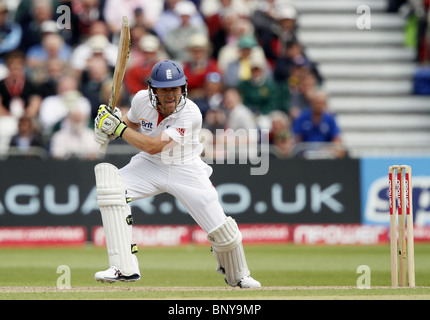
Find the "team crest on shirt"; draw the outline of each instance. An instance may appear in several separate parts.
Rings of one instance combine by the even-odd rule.
[[[139,119],[141,122],[141,126],[143,130],[148,131],[152,131],[153,127],[153,123],[145,119],[141,118]]]
[[[176,129],[181,136],[184,136],[185,132],[185,128],[176,128]]]

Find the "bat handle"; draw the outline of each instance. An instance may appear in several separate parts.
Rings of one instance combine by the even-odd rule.
[[[107,149],[108,144],[107,142],[103,144],[100,146],[100,153],[105,154]]]

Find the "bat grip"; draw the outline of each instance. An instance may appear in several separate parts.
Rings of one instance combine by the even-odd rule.
[[[100,153],[105,154],[107,149],[108,144],[107,142],[103,144],[100,146]]]

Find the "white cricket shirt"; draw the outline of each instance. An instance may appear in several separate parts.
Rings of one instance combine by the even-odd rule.
[[[163,131],[176,142],[179,144],[174,147],[157,154],[151,155],[143,151],[140,153],[148,158],[168,164],[178,165],[185,164],[191,164],[200,159],[200,155],[203,148],[200,142],[199,136],[202,124],[202,116],[197,104],[186,98],[186,105],[182,110],[163,119],[155,108],[151,104],[149,99],[148,90],[141,90],[136,94],[131,103],[131,107],[127,114],[128,118],[132,123],[140,123],[141,133],[153,137],[160,135]]]

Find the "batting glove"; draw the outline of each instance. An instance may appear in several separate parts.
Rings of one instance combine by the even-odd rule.
[[[113,112],[108,109],[106,105],[100,105],[97,116],[95,120],[95,135],[96,141],[98,140],[102,141],[104,139],[100,138],[101,134],[96,130],[98,129],[109,137],[113,136],[114,137],[121,137],[123,133],[127,127],[125,123],[121,121],[121,118],[117,116],[120,115],[119,109]]]

